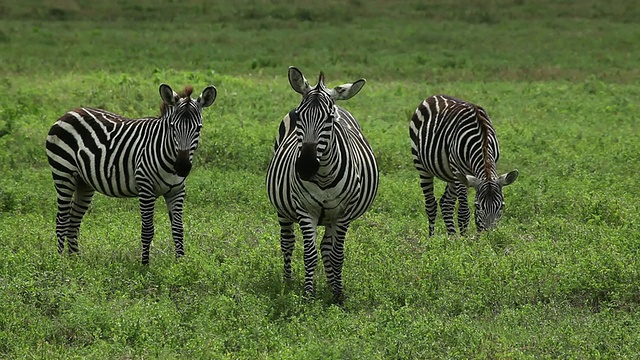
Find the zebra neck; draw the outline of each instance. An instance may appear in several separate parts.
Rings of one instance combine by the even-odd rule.
[[[168,119],[162,117],[161,124],[159,133],[162,138],[163,148],[164,157],[172,163],[177,159],[177,148],[174,140],[173,139],[173,131],[169,123]]]
[[[325,150],[319,160],[320,165],[317,176],[321,183],[327,184],[333,182],[338,173],[337,169],[340,165],[341,149],[337,139],[334,126],[334,131]]]
[[[485,181],[492,181],[496,179],[497,179],[497,172],[494,165],[489,168],[485,168],[484,163],[480,166],[474,167],[472,172],[475,177],[480,180]]]

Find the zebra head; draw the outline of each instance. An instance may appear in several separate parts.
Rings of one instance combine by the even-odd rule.
[[[184,93],[179,95],[168,85],[160,84],[159,91],[163,102],[162,111],[162,118],[169,124],[169,137],[172,145],[176,152],[170,152],[171,156],[175,155],[174,168],[175,174],[182,177],[186,177],[189,173],[191,169],[193,155],[198,145],[202,124],[202,109],[213,104],[216,98],[217,92],[216,88],[212,85],[205,88],[200,96],[196,99],[192,99],[191,95],[193,88],[189,86],[185,87]]]
[[[307,181],[312,180],[320,168],[321,159],[327,154],[333,135],[333,128],[337,110],[335,104],[336,100],[346,100],[356,95],[365,84],[366,79],[360,79],[354,82],[341,85],[331,89],[325,85],[324,75],[321,71],[316,86],[311,87],[301,71],[295,67],[291,66],[288,72],[288,79],[293,90],[302,95],[302,101],[294,111],[297,117],[295,131],[298,147],[298,155],[295,165],[296,172],[301,179]]]
[[[475,200],[475,211],[474,211],[476,227],[479,232],[493,228],[501,218],[504,205],[504,197],[502,191],[503,187],[509,185],[515,181],[519,174],[517,170],[513,170],[510,172],[502,175],[492,180],[483,180],[471,175],[463,175],[458,172],[458,180],[465,185],[470,187],[474,187],[476,191]]]

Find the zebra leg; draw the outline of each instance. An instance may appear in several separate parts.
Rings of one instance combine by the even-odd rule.
[[[57,250],[59,254],[62,254],[64,250],[65,239],[67,236],[69,225],[69,217],[71,209],[72,198],[75,191],[75,183],[68,181],[57,181],[54,174],[54,179],[57,196],[56,232],[57,242]]]
[[[338,304],[342,304],[344,300],[344,296],[342,282],[342,270],[344,258],[344,239],[350,223],[343,224],[335,224],[326,226],[325,233],[321,245],[321,251],[326,274],[329,284],[331,285],[334,296],[334,301]]]
[[[289,221],[286,217],[279,216],[280,232],[280,245],[283,256],[284,262],[284,268],[283,277],[284,281],[289,281],[292,277],[292,269],[291,265],[292,259],[292,255],[295,245],[294,222]]]
[[[79,252],[78,241],[77,239],[81,222],[84,215],[88,209],[93,197],[95,190],[80,180],[79,180],[74,196],[69,219],[69,225],[67,233],[67,239],[70,253],[75,253]]]
[[[308,217],[304,217],[299,220],[300,228],[303,236],[304,258],[305,275],[304,286],[305,295],[312,297],[314,293],[314,273],[318,260],[318,253],[316,247],[317,223]]]
[[[149,264],[150,245],[154,236],[154,226],[153,222],[155,201],[157,197],[150,192],[141,192],[139,199],[142,224],[141,231],[142,253],[142,264],[145,265]]]
[[[461,235],[465,235],[467,230],[470,219],[470,212],[468,204],[468,190],[466,186],[460,183],[456,183],[456,190],[458,202],[458,224]]]
[[[433,175],[427,173],[423,170],[419,170],[420,174],[420,184],[424,195],[425,201],[425,207],[426,213],[428,217],[429,223],[429,235],[430,237],[434,235],[435,224],[437,215],[437,209],[438,205],[436,199],[434,195],[434,179]]]
[[[184,256],[183,240],[184,230],[182,218],[184,197],[185,195],[185,189],[183,185],[178,191],[164,196],[171,224],[172,231],[172,235],[175,245],[176,259]]]
[[[456,231],[454,219],[454,213],[456,198],[456,192],[455,187],[453,183],[448,183],[444,193],[440,200],[440,205],[443,216],[447,230],[448,234],[456,234]]]

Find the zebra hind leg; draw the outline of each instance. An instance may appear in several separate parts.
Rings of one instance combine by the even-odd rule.
[[[73,202],[71,206],[67,236],[67,240],[69,247],[69,253],[79,253],[78,238],[79,229],[83,217],[88,209],[95,191],[95,190],[80,180],[79,179],[73,198]]]
[[[434,178],[433,176],[423,171],[420,171],[420,183],[423,193],[425,200],[425,207],[426,213],[428,217],[429,223],[429,235],[430,237],[434,235],[435,225],[437,214],[437,209],[438,205],[436,199],[434,195],[434,185],[433,187]]]
[[[456,193],[454,185],[452,183],[448,183],[446,187],[445,191],[439,202],[448,234],[456,234],[456,231],[454,219],[454,213],[456,198]]]
[[[333,225],[327,226],[325,230],[325,234],[321,243],[321,250],[323,262],[328,281],[332,289],[335,303],[342,305],[344,301],[344,295],[342,281],[342,270],[344,258],[344,239],[349,226],[348,222],[347,224]]]
[[[458,224],[461,235],[465,235],[470,221],[470,212],[468,204],[468,191],[466,186],[460,183],[456,183],[456,189],[458,201]]]
[[[283,256],[284,264],[284,268],[283,277],[284,281],[290,281],[292,277],[292,269],[291,265],[292,259],[292,255],[295,245],[294,221],[292,222],[283,217],[279,217],[280,231],[280,245]]]

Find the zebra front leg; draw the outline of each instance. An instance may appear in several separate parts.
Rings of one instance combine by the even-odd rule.
[[[284,281],[290,281],[292,277],[292,269],[291,265],[292,259],[292,255],[295,245],[294,222],[290,221],[286,218],[282,216],[279,216],[280,232],[280,245],[283,256],[284,264],[284,268],[283,277]]]
[[[455,188],[453,183],[447,183],[447,185],[444,193],[440,200],[440,205],[447,231],[451,235],[456,233],[454,218],[454,212],[456,199],[456,195]]]
[[[321,251],[326,274],[328,281],[332,288],[334,300],[337,304],[342,304],[344,300],[344,295],[342,283],[342,270],[344,258],[344,239],[350,223],[343,224],[336,224],[330,225],[325,228],[325,233],[321,245]]]
[[[316,247],[316,243],[317,223],[308,217],[304,217],[299,220],[300,228],[303,236],[304,258],[305,275],[304,286],[305,295],[311,298],[314,294],[314,272],[318,259],[318,255]]]
[[[164,196],[171,224],[172,234],[175,246],[176,259],[184,256],[183,238],[184,234],[183,220],[182,219],[185,190],[184,186],[181,186],[178,191],[168,194]]]
[[[425,207],[426,213],[428,217],[429,223],[429,237],[434,236],[435,224],[437,216],[437,210],[438,204],[434,195],[434,187],[433,185],[434,177],[423,170],[419,170],[420,172],[420,183],[423,193],[425,200]]]
[[[153,222],[154,212],[154,207],[156,199],[155,195],[148,193],[140,193],[140,197],[139,200],[142,224],[141,231],[142,253],[142,264],[148,266],[149,262],[150,245],[154,236],[154,226]]]
[[[88,209],[95,191],[95,190],[80,181],[75,192],[69,218],[69,225],[67,233],[67,239],[69,247],[69,253],[75,253],[79,252],[78,241],[78,236],[80,225],[84,215]]]
[[[456,183],[456,190],[458,202],[458,224],[461,235],[465,235],[467,230],[470,219],[470,212],[468,204],[468,189],[464,184],[460,183]]]

